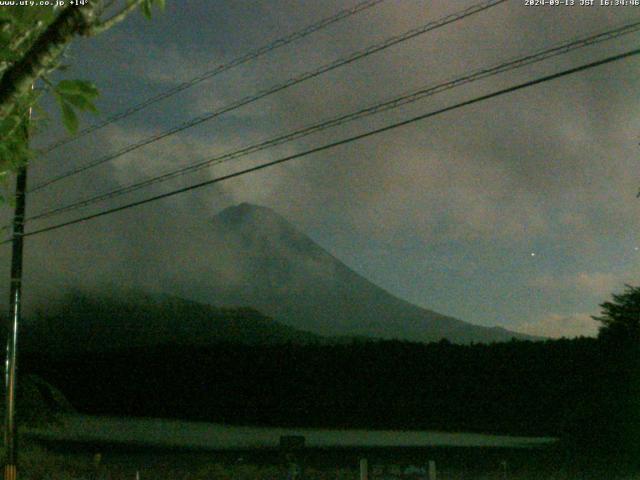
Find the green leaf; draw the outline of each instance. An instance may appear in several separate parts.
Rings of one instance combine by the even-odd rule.
[[[71,94],[63,96],[64,101],[68,102],[77,108],[84,111],[89,111],[93,113],[97,113],[98,111],[95,105],[91,101],[84,97],[79,95],[69,95]]]
[[[78,131],[79,121],[75,108],[79,110],[89,111],[97,114],[97,109],[92,100],[98,96],[98,90],[92,83],[80,80],[62,80],[54,88],[55,97],[61,107],[63,124],[69,133],[74,134]]]
[[[165,0],[154,0],[154,2],[162,12],[163,10],[164,12],[166,4]]]
[[[143,1],[140,6],[141,10],[143,14],[146,18],[151,19],[151,0],[143,0]]]
[[[0,122],[0,132],[3,136],[16,129],[21,121],[19,115],[10,115],[1,121]]]
[[[62,101],[60,103],[63,115],[63,123],[66,128],[71,134],[75,134],[77,132],[79,124],[78,118],[75,112],[69,103]]]
[[[95,99],[99,94],[98,89],[91,82],[80,80],[61,80],[55,88],[58,93],[62,95],[77,95],[82,96],[88,99]]]

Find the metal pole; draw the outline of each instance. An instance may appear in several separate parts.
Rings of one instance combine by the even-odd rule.
[[[13,225],[10,295],[10,322],[7,339],[5,370],[5,422],[4,439],[5,455],[4,480],[17,480],[17,431],[15,417],[16,383],[16,362],[18,327],[21,319],[22,293],[23,236],[24,232],[26,183],[27,179],[27,168],[26,163],[17,170],[15,198],[15,205]],[[31,109],[24,128],[25,139],[28,143],[28,130],[31,113]]]
[[[360,458],[360,480],[368,480],[368,463],[366,458],[362,458],[361,460]]]

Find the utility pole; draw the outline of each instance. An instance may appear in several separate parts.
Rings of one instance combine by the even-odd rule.
[[[17,427],[15,417],[16,383],[16,362],[18,327],[21,322],[22,292],[23,239],[24,233],[26,185],[27,177],[26,158],[24,164],[17,168],[14,217],[13,221],[12,250],[10,288],[10,320],[7,338],[5,369],[5,420],[4,439],[5,455],[4,480],[17,480]],[[23,129],[26,143],[29,141],[29,126],[31,118],[31,108]]]

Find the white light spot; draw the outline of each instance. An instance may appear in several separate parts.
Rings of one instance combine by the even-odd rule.
[[[536,256],[536,254],[537,253],[533,252],[531,254],[532,257]]]

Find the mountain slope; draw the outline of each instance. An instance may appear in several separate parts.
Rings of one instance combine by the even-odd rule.
[[[212,221],[212,247],[217,253],[204,268],[211,269],[209,303],[220,305],[249,305],[291,326],[324,335],[360,335],[423,341],[437,341],[443,338],[458,343],[504,341],[514,338],[531,338],[500,328],[490,328],[473,325],[414,305],[396,297],[359,275],[312,241],[283,218],[268,208],[243,203],[223,210]]]
[[[24,332],[23,345],[27,350],[65,353],[83,351],[100,351],[153,346],[168,344],[189,346],[208,345],[220,342],[229,342],[250,345],[272,345],[290,343],[316,343],[322,341],[320,337],[280,323],[251,308],[219,308],[167,295],[152,295],[141,291],[120,289],[109,293],[93,294],[77,291],[68,294],[54,307],[40,313],[30,320]]]

